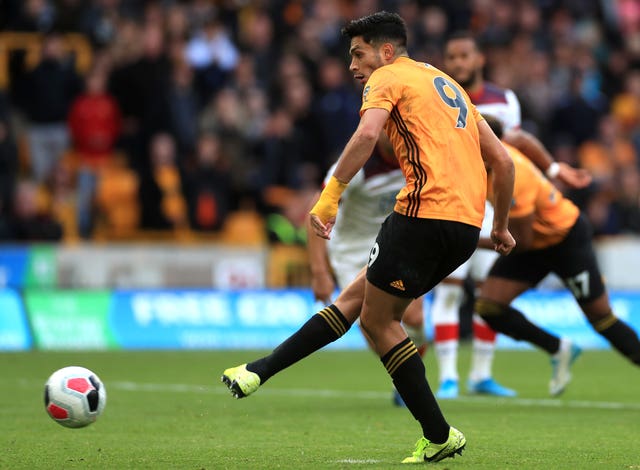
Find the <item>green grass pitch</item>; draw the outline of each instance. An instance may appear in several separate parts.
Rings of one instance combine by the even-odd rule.
[[[0,353],[0,469],[315,469],[402,468],[400,461],[411,452],[421,430],[407,410],[391,406],[391,383],[378,359],[368,351],[322,351],[274,377],[253,396],[234,401],[219,380],[222,369],[259,357],[264,351],[155,351],[79,352]],[[550,399],[546,393],[550,370],[547,355],[537,351],[497,351],[494,368],[496,379],[520,392],[516,399],[467,397],[440,403],[448,420],[467,435],[467,447],[463,455],[430,466],[443,469],[640,469],[640,370],[612,351],[586,351],[574,366],[574,380],[561,399]],[[104,413],[96,423],[84,429],[64,429],[46,415],[43,403],[43,384],[52,371],[67,365],[82,365],[95,371],[105,383],[109,399]],[[425,359],[431,384],[438,382],[435,359],[431,350]],[[460,374],[466,378],[470,348],[464,345],[460,353]]]

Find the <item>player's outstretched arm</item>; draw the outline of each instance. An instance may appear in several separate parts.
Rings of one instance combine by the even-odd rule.
[[[316,234],[322,238],[329,239],[338,209],[338,203],[342,193],[356,173],[360,170],[371,155],[381,132],[389,116],[389,111],[379,108],[371,108],[364,111],[357,129],[350,139],[338,160],[336,168],[332,176],[322,192],[319,199],[310,212],[311,226]]]
[[[509,219],[508,215],[513,194],[515,171],[513,161],[486,121],[482,120],[478,124],[481,151],[487,167],[493,172],[494,216],[493,226],[491,237],[494,243],[494,250],[503,255],[508,255],[515,246],[515,242],[508,229]]]
[[[592,178],[587,170],[574,168],[563,162],[555,162],[551,155],[537,137],[530,133],[522,129],[505,131],[502,137],[504,141],[512,145],[522,152],[528,158],[551,179],[558,179],[572,188],[579,189],[588,186],[591,182]]]

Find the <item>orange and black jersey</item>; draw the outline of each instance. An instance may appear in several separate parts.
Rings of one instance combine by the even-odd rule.
[[[556,188],[540,171],[533,163],[514,147],[504,143],[505,147],[513,160],[515,169],[515,177],[512,203],[509,214],[511,218],[524,217],[534,213],[532,249],[541,249],[557,244],[565,238],[579,217],[579,209]],[[493,197],[489,188],[489,201]]]
[[[406,180],[406,184],[396,197],[395,212],[412,217],[457,221],[480,227],[482,223],[486,193],[486,170],[481,156],[477,124],[482,118],[464,90],[450,77],[433,66],[401,56],[391,64],[382,67],[373,72],[364,89],[361,114],[372,108],[386,109],[391,115],[384,129],[390,139]]]

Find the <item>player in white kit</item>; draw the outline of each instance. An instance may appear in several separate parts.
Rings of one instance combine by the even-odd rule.
[[[330,241],[316,236],[307,237],[312,277],[312,288],[316,299],[329,304],[336,287],[343,288],[349,285],[369,262],[369,254],[373,246],[381,224],[392,211],[396,201],[396,195],[405,183],[405,178],[393,154],[387,155],[384,144],[379,144],[363,168],[357,173],[341,196],[340,207]],[[422,357],[426,351],[427,343],[424,327],[423,303],[420,297],[414,300],[407,309],[403,317],[403,326]],[[394,391],[393,402],[400,407],[403,403],[398,393]],[[333,174],[334,166],[328,171],[327,180]]]
[[[505,139],[517,147],[551,178],[558,178],[573,187],[581,187],[589,184],[590,178],[586,172],[574,169],[565,164],[556,164],[539,141],[530,134],[520,131],[521,119],[520,104],[514,92],[484,81],[482,74],[484,58],[473,35],[467,32],[452,34],[445,44],[444,59],[444,70],[462,85],[481,114],[492,115],[500,120],[505,130]],[[467,277],[471,278],[477,287],[483,282],[498,254],[494,250],[477,249],[470,259],[461,266],[433,290],[432,317],[435,329],[435,348],[439,366],[440,384],[436,396],[441,399],[458,397],[459,392],[457,358],[459,335],[459,309],[464,297],[463,283]],[[468,392],[508,397],[517,395],[515,391],[502,386],[493,379],[492,370],[496,333],[475,313],[472,322],[473,333],[472,358],[467,387]],[[481,237],[486,237],[490,233],[493,216],[493,208],[487,202]]]

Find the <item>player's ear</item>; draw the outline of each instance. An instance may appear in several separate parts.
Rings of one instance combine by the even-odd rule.
[[[395,54],[395,46],[391,43],[387,42],[382,45],[382,55],[383,59],[388,60],[392,60]]]

